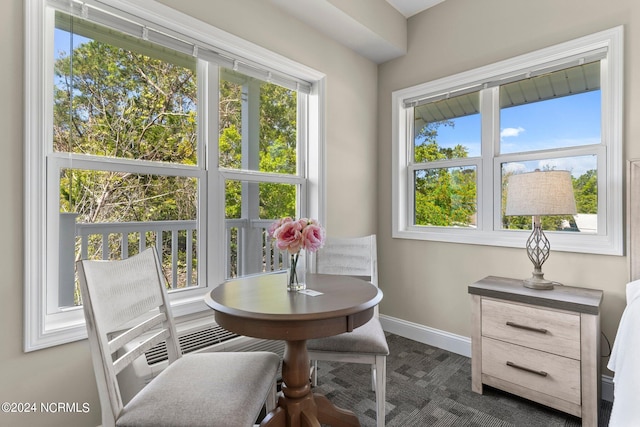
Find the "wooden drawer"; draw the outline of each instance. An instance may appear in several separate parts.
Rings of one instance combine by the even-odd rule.
[[[482,298],[482,336],[492,338],[578,360],[580,359],[580,315],[571,313],[548,309],[544,309],[526,305],[506,302]]]
[[[531,390],[579,405],[581,404],[580,365],[579,361],[489,338],[482,337],[482,373],[519,386],[524,385]],[[522,396],[536,400],[533,396]],[[521,368],[529,369],[538,373],[531,372]]]

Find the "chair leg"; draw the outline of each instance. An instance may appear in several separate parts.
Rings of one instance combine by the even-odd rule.
[[[376,411],[377,427],[385,427],[385,412],[386,390],[386,356],[376,356],[375,383],[376,381]]]
[[[317,360],[313,360],[312,363],[312,367],[311,380],[312,386],[316,387],[318,383],[317,381],[318,373],[317,375],[318,367],[318,362]]]
[[[375,392],[376,390],[376,366],[377,365],[374,364],[370,365],[371,371],[371,390]]]
[[[265,407],[266,411],[267,414],[277,407],[276,406],[277,388],[276,383],[275,380],[270,391],[267,396],[265,403]]]

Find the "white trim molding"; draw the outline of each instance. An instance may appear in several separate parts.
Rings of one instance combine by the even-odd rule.
[[[436,329],[423,325],[392,317],[380,314],[379,319],[382,326],[385,331],[419,342],[446,350],[467,357],[471,358],[471,338]]]

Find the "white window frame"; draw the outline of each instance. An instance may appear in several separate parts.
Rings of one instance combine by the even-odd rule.
[[[52,26],[47,0],[25,0],[25,142],[24,208],[26,213],[24,231],[25,247],[24,256],[25,300],[24,351],[32,351],[86,338],[86,328],[81,307],[54,311],[48,309],[47,299],[48,265],[57,260],[54,249],[47,247],[47,237],[46,198],[47,173],[46,166],[47,148],[43,142],[51,139],[53,40],[47,32]],[[308,121],[302,120],[306,149],[301,152],[301,161],[306,167],[298,172],[306,175],[295,178],[297,183],[308,187],[300,204],[308,215],[324,221],[325,215],[324,164],[324,129],[325,75],[317,71],[218,29],[152,0],[139,0],[134,3],[123,0],[85,0],[86,4],[139,17],[143,21],[180,34],[207,46],[213,46],[242,60],[248,72],[262,68],[275,71],[273,82],[278,82],[278,72],[311,83],[311,92],[304,95]],[[218,238],[224,235],[224,174],[218,171],[217,137],[218,133],[217,114],[209,115],[200,105],[217,105],[218,89],[216,85],[198,85],[199,106],[198,115],[201,121],[198,132],[200,141],[214,140],[202,154],[199,167],[177,167],[202,179],[206,191],[200,194],[200,202],[207,208],[199,212],[199,233],[206,242],[203,246],[206,262],[200,262],[198,276],[205,285],[170,294],[175,317],[212,313],[203,300],[203,295],[224,280],[224,239]],[[217,81],[219,68],[199,59],[198,74],[206,73],[210,81]],[[72,155],[61,154],[57,160],[63,163],[72,162],[73,167],[81,166],[82,160],[74,160]]]
[[[516,156],[511,154],[499,155],[499,133],[497,95],[499,87],[490,87],[492,83],[524,76],[536,70],[577,65],[584,56],[606,53],[601,62],[601,144],[590,151],[598,150],[598,234],[551,232],[552,250],[612,255],[623,255],[623,145],[622,134],[623,104],[623,26],[610,29],[479,68],[393,92],[392,99],[392,237],[398,238],[510,247],[524,247],[528,235],[527,231],[505,230],[500,227],[501,174],[500,164]],[[413,225],[413,150],[414,138],[412,101],[440,95],[460,93],[475,87],[481,91],[481,111],[493,111],[492,115],[482,117],[482,156],[476,159],[468,158],[441,163],[443,168],[459,163],[477,166],[477,228],[431,227]],[[568,153],[565,148],[527,154],[517,153],[518,158],[529,157],[550,158]],[[571,156],[586,150],[579,147],[571,150]]]

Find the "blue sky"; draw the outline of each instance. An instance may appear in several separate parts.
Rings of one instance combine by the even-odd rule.
[[[600,143],[600,90],[502,109],[500,120],[500,149],[502,154],[595,144]],[[438,144],[443,147],[451,147],[460,144],[468,148],[470,157],[480,156],[480,114],[455,119],[455,127],[439,127],[438,132]],[[574,176],[579,176],[587,170],[596,168],[595,156],[585,156],[580,158],[558,159],[535,164],[530,162],[509,165],[510,169],[522,171],[551,166],[557,169],[571,170]]]
[[[77,34],[70,34],[69,32],[56,28],[54,31],[54,59],[58,59],[60,56],[60,52],[63,52],[67,55],[75,48],[81,44],[92,40],[81,36]],[[71,47],[71,43],[73,43],[73,47]]]

